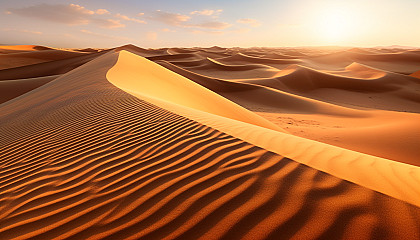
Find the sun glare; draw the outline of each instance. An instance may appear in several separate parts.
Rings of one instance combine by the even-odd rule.
[[[352,12],[347,9],[336,7],[331,7],[329,8],[325,8],[319,16],[316,25],[316,31],[323,40],[332,43],[339,42],[345,40],[353,35],[357,32],[357,19]]]

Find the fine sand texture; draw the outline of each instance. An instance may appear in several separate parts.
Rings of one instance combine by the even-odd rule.
[[[131,45],[110,49],[56,49],[26,44],[22,46],[0,46],[0,59],[11,59],[0,73],[0,239],[356,239],[420,239],[420,139],[420,80],[417,76],[420,69],[420,53],[412,50],[288,48],[178,48],[146,49]]]

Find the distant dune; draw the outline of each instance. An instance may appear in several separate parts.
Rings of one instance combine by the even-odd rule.
[[[401,48],[391,52],[384,49],[261,48],[176,48],[148,49],[127,45],[111,49],[59,49],[33,45],[0,46],[0,239],[420,239],[420,78],[420,51]]]

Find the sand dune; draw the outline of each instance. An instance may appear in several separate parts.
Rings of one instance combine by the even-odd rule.
[[[26,78],[30,78],[48,76],[62,74],[67,72],[90,61],[103,54],[105,52],[98,52],[100,53],[83,54],[82,56],[78,56],[65,59],[63,59],[47,62],[28,65],[26,66],[16,67],[0,70],[0,80],[10,80]]]
[[[278,55],[277,54],[277,58],[256,57],[250,56],[240,53],[227,57],[219,59],[218,60],[218,61],[227,62],[240,62],[251,63],[272,64],[293,64],[301,62],[300,60],[287,58],[285,59],[280,59]]]
[[[183,53],[179,54],[170,54],[162,55],[147,57],[148,59],[153,61],[158,60],[164,60],[168,61],[179,60],[179,59],[184,60],[195,60],[198,58],[200,59],[201,57],[200,56],[193,53]]]
[[[225,92],[231,92],[245,90],[257,89],[260,87],[247,84],[230,81],[206,76],[195,73],[177,66],[178,64],[176,65],[166,61],[155,61],[159,64],[164,67],[197,83],[207,88],[208,89],[218,93]]]
[[[72,51],[57,50],[32,51],[4,54],[0,54],[0,69],[3,69],[23,66],[28,65],[45,62],[70,58],[80,56],[88,54],[84,52]]]
[[[276,75],[279,69],[266,65],[262,64],[225,64],[220,62],[215,59],[208,58],[204,60],[199,62],[198,61],[199,65],[184,67],[188,70],[201,74],[213,77],[220,78],[236,79],[251,78],[265,78],[272,77]],[[177,64],[177,62],[173,62],[171,63]],[[185,63],[180,64],[185,66]]]
[[[204,76],[187,70],[165,61],[157,61],[157,63],[176,73],[177,73],[223,96],[249,108],[256,109],[271,107],[273,111],[277,111],[292,113],[302,112],[308,114],[321,112],[327,114],[350,116],[358,116],[363,115],[362,113],[337,106],[299,96],[260,85],[256,84],[252,84],[252,80],[240,82],[238,81],[232,81]],[[255,80],[256,83],[260,83],[263,80]]]
[[[165,69],[157,64],[126,51],[121,51],[116,65],[107,74],[108,79],[113,83],[115,78],[121,78],[125,81],[120,81],[116,84],[119,88],[126,89],[131,92],[134,85],[136,89],[140,89],[142,94],[154,96],[167,101],[229,118],[254,124],[260,126],[281,131],[281,129],[272,123],[218,95],[211,91],[183,77]],[[151,80],[148,81],[137,81],[144,78]],[[152,85],[149,81],[153,81]]]
[[[420,54],[416,52],[405,51],[389,52],[381,52],[376,49],[373,53],[371,50],[356,50],[345,50],[311,58],[311,61],[316,64],[324,64],[324,66],[332,65],[333,66],[343,67],[353,62],[357,62],[376,68],[392,72],[404,74],[409,74],[417,70],[420,62]]]
[[[353,76],[358,78],[367,79],[375,79],[383,77],[387,74],[385,71],[373,68],[356,62],[355,62],[345,67],[345,71],[351,74],[348,75]]]
[[[0,239],[406,239],[420,239],[420,164],[418,160],[419,128],[417,78],[403,75],[359,61],[334,63],[328,70],[310,60],[319,56],[323,49],[228,49],[219,47],[184,49],[143,49],[130,44],[119,48],[15,68],[0,70],[0,86],[6,86],[8,96],[0,107]],[[299,58],[300,64],[277,69],[260,62],[229,63],[224,55],[237,56],[241,50],[248,60],[256,58],[265,60],[273,53]],[[361,107],[353,107],[351,100],[362,95],[381,97],[382,101],[400,99],[391,106],[397,110],[377,110],[373,101]],[[210,57],[209,53],[218,54],[226,63]],[[201,61],[207,69],[186,62]],[[340,137],[339,142],[327,141],[325,137]],[[377,54],[386,54],[381,50],[365,50]],[[377,151],[391,157],[375,157]],[[304,138],[305,133],[318,141]],[[239,66],[245,69],[233,70],[232,66]],[[263,67],[250,70],[255,65]]]
[[[262,56],[263,58],[280,59],[298,59],[298,57],[294,56],[290,56],[285,54],[281,54],[273,52],[274,53],[266,53],[263,55]]]
[[[241,82],[261,85],[311,98],[345,106],[356,106],[375,109],[392,110],[416,112],[420,109],[418,94],[420,87],[420,81],[414,77],[397,74],[374,69],[367,70],[363,65],[352,63],[346,67],[344,71],[321,71],[298,65],[292,65],[278,72],[274,77],[257,79],[243,79]],[[341,98],[336,96],[341,94]]]
[[[33,51],[46,50],[53,49],[48,47],[36,45],[9,45],[11,46],[5,45],[0,45],[0,53],[13,53],[22,52]]]
[[[219,124],[224,124],[226,125],[226,118],[252,124],[254,127],[259,125],[251,122],[233,118],[223,112],[222,114],[217,112],[209,111],[209,107],[200,103],[201,108],[191,104],[192,100],[185,101],[179,100],[182,98],[187,98],[176,95],[176,100],[167,95],[172,95],[165,86],[166,82],[170,80],[172,84],[183,84],[184,88],[188,88],[187,79],[172,77],[164,77],[163,73],[172,74],[172,72],[161,69],[160,71],[162,75],[156,76],[157,69],[153,68],[151,62],[147,63],[138,56],[123,51],[119,53],[119,59],[116,65],[111,68],[106,75],[109,81],[118,87],[140,98],[161,106],[165,106],[165,108],[198,121],[202,122],[202,112],[204,112],[204,118],[209,118],[214,122],[214,115],[222,117],[225,121],[219,120],[223,123],[211,123],[211,126],[218,128]],[[247,129],[246,137],[242,139],[258,145],[262,144],[265,149],[269,148],[273,151],[278,152],[283,155],[285,153],[292,152],[282,145],[273,149],[273,145],[263,145],[259,136],[266,135],[266,139],[270,139],[277,138],[280,133],[276,132],[275,136],[269,137],[272,133],[259,130],[252,134],[258,136],[254,138],[249,135],[252,131]],[[225,128],[221,130],[235,136],[242,137],[242,130],[239,124]],[[307,159],[312,159],[304,154],[300,158],[306,159],[303,161],[311,166],[328,172],[329,163],[315,164],[311,163],[307,163]],[[139,70],[136,74],[135,79],[143,79],[141,83],[127,80],[134,75],[133,70],[127,67],[127,65],[138,65],[133,68]],[[373,183],[374,186],[368,185],[375,190],[383,192],[382,187],[382,182]],[[158,83],[160,89],[158,91],[144,87],[153,83]],[[355,180],[362,173],[358,172],[356,176],[350,175],[346,171],[347,179],[353,181],[359,181]],[[364,168],[367,173],[375,172],[378,169],[387,168],[375,166],[373,170],[366,166]],[[377,160],[374,158],[370,159],[365,162],[386,162],[387,166],[389,161],[385,160]],[[407,173],[414,170],[410,166],[400,165]],[[296,139],[292,141],[301,142],[301,144],[316,144],[309,141],[304,141],[301,139]],[[388,195],[396,196],[397,194],[395,190],[389,192],[385,191]],[[182,93],[183,90],[172,87],[171,91]],[[351,156],[352,161],[363,156]],[[349,110],[347,114],[354,113],[353,117],[357,117],[357,114]],[[344,154],[353,155],[358,155],[352,151]],[[413,125],[407,127],[412,130],[416,128]],[[323,146],[312,147],[318,149],[323,149]],[[335,169],[332,174],[338,174],[342,177]],[[249,93],[248,96],[255,96],[255,93]],[[194,111],[198,110],[198,112],[189,113],[190,109]],[[238,133],[231,129],[239,128]],[[416,197],[414,197],[412,202],[417,203]],[[348,158],[344,157],[342,161],[348,161]],[[356,182],[362,185],[367,182]],[[293,138],[288,134],[289,141]],[[191,96],[193,91],[191,89],[189,99]],[[155,79],[160,76],[159,82]],[[141,69],[141,64],[146,69]],[[420,168],[418,169],[419,173],[415,173],[420,175]],[[210,117],[205,116],[209,113]],[[407,144],[406,141],[401,144]],[[228,107],[227,104],[223,107]],[[330,146],[330,151],[333,151]],[[201,95],[205,96],[203,92]],[[198,118],[196,114],[200,115]],[[221,105],[217,104],[220,108]],[[272,101],[270,98],[268,101]],[[295,152],[296,155],[300,155]],[[387,174],[389,177],[391,174]]]
[[[275,79],[253,79],[234,82],[200,75],[166,62],[158,62],[159,64],[255,112],[286,129],[290,129],[296,135],[331,144],[357,151],[416,165],[420,165],[417,157],[420,153],[417,147],[420,130],[417,123],[420,120],[417,115],[405,113],[376,111],[355,109],[340,106],[282,91],[277,89],[288,89],[288,82],[284,82],[282,77]],[[392,103],[396,109],[403,107],[407,109],[407,103],[397,105],[397,100],[404,101],[409,95],[409,91],[402,89],[390,93],[387,87],[399,89],[398,85],[408,88],[410,81],[406,77],[374,69],[358,64],[353,64],[345,68],[352,74],[363,74],[367,80],[320,73],[314,70],[309,70],[313,75],[307,73],[301,74],[306,78],[292,77],[288,78],[299,87],[310,85],[301,81],[322,81],[317,85],[313,84],[312,89],[321,92],[322,83],[330,91],[336,86],[341,89],[354,92],[362,90],[362,94],[376,93],[381,89],[387,94],[388,100],[380,99],[386,103]],[[415,100],[411,99],[413,109],[420,109]],[[374,108],[372,103],[366,102],[364,106]],[[296,67],[291,67],[289,72],[294,73]],[[342,96],[341,102],[349,101]],[[352,86],[361,83],[366,83],[366,85]],[[414,92],[410,90],[414,97],[418,97]],[[339,81],[348,81],[341,85]],[[305,67],[300,69],[306,71]],[[376,75],[374,80],[372,75]],[[364,97],[369,99],[369,95]],[[382,122],[378,123],[379,118]],[[392,148],[388,147],[391,143]]]
[[[318,89],[326,88],[343,89],[351,91],[360,91],[364,92],[367,91],[374,92],[391,91],[397,88],[383,81],[376,81],[372,78],[369,82],[364,79],[352,78],[334,75],[297,65],[291,65],[277,74],[275,78],[263,80],[253,80],[247,81],[275,88],[279,88],[277,82],[289,89],[283,89],[295,92],[306,92]]]

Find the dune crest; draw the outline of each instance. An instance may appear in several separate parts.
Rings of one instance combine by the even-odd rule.
[[[146,59],[124,50],[119,52],[119,57],[117,63],[107,74],[107,78],[115,85],[132,93],[139,93],[143,95],[150,95],[171,102],[192,108],[241,121],[247,122],[264,127],[281,131],[280,128],[255,114],[201,86]]]

